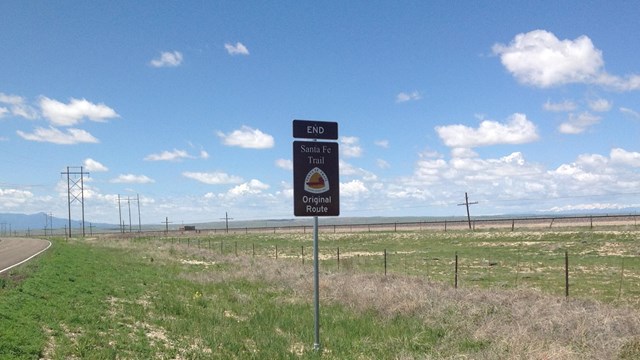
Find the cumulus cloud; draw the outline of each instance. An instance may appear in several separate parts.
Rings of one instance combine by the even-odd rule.
[[[358,157],[362,156],[363,150],[359,143],[359,138],[347,136],[342,136],[344,137],[340,137],[341,150],[340,151],[342,156],[347,157]]]
[[[227,134],[220,132],[216,133],[222,140],[223,144],[230,146],[235,146],[244,148],[259,149],[263,149],[272,148],[275,144],[273,136],[264,133],[258,129],[254,129],[244,125],[239,129]]]
[[[3,208],[11,208],[20,207],[32,200],[34,198],[34,194],[31,192],[26,190],[12,189],[4,189],[0,188],[0,206]]]
[[[177,51],[171,52],[161,52],[160,56],[150,61],[150,65],[157,68],[164,67],[176,67],[181,64],[183,60],[183,56],[181,52]]]
[[[227,194],[232,197],[237,197],[247,195],[254,195],[262,193],[265,190],[269,189],[269,185],[265,184],[258,180],[253,179],[248,182],[238,185],[229,190]]]
[[[286,159],[277,159],[275,162],[276,166],[283,169],[288,170],[293,170],[293,164],[292,160]]]
[[[602,52],[596,48],[589,37],[583,35],[573,40],[560,40],[553,33],[543,30],[535,30],[530,32],[517,34],[508,45],[502,44],[495,44],[492,48],[494,54],[499,55],[503,66],[521,83],[543,88],[575,83],[596,84],[619,91],[640,90],[640,75],[631,75],[624,78],[606,73]]]
[[[122,174],[115,178],[109,181],[115,183],[127,183],[142,184],[153,183],[156,181],[152,179],[145,175],[126,174]]]
[[[246,46],[239,42],[238,42],[234,45],[229,43],[225,43],[224,47],[230,55],[249,55],[249,52]]]
[[[476,129],[463,125],[459,125],[439,126],[435,128],[440,137],[447,146],[455,148],[471,148],[481,146],[487,146],[499,144],[521,144],[535,141],[539,138],[536,127],[532,122],[528,120],[524,114],[517,113],[512,115],[506,123],[501,123],[494,121],[486,120],[481,122],[479,127]]]
[[[47,142],[56,144],[69,145],[81,143],[97,143],[100,141],[88,132],[84,130],[72,128],[68,128],[64,133],[57,128],[51,127],[48,128],[36,127],[33,133],[28,133],[18,130],[17,134],[21,137],[26,140],[40,142]]]
[[[344,183],[340,183],[340,195],[346,197],[356,197],[368,193],[369,191],[362,181],[358,180],[354,180]]]
[[[207,184],[211,185],[230,184],[235,184],[240,183],[244,180],[240,177],[236,176],[227,174],[223,172],[184,172],[181,174],[185,177]]]
[[[578,115],[571,113],[569,116],[568,120],[559,126],[558,131],[564,134],[578,134],[582,133],[592,126],[600,122],[601,117],[588,112],[584,112]]]
[[[409,93],[404,92],[400,92],[400,93],[396,95],[396,103],[400,103],[419,100],[423,97],[421,95],[418,91],[414,91]]]
[[[634,167],[640,167],[640,152],[630,152],[620,148],[615,148],[610,151],[610,158],[612,162],[629,166]]]
[[[108,171],[108,168],[99,162],[93,159],[89,158],[88,158],[84,160],[83,164],[84,166],[87,171],[98,172],[104,172]]]
[[[172,151],[164,151],[160,153],[152,154],[147,155],[143,160],[150,161],[179,161],[183,159],[190,159],[195,158],[186,152],[188,151],[175,149]]]
[[[98,104],[91,103],[85,99],[78,99],[72,98],[68,104],[63,103],[46,97],[41,97],[39,104],[41,108],[42,115],[50,121],[54,126],[72,126],[80,122],[85,118],[98,122],[104,122],[108,119],[120,117],[112,108],[111,108],[102,103]]]

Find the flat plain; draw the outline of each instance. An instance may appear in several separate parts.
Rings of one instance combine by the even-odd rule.
[[[312,238],[310,233],[272,234],[219,234],[212,236],[101,237],[69,240],[56,239],[52,248],[36,260],[2,275],[0,295],[0,353],[1,358],[138,358],[207,359],[211,358],[446,359],[632,359],[640,357],[640,234],[632,228],[610,229],[598,231],[579,229],[535,231],[385,231],[354,233],[320,232],[321,351],[313,350]]]

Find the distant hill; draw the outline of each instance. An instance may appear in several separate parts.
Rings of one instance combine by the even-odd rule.
[[[0,213],[0,235],[6,235],[15,231],[23,232],[28,230],[41,231],[46,227],[49,229],[63,229],[69,226],[68,219],[65,218],[51,217],[47,214],[43,212],[32,214]],[[95,228],[103,229],[117,227],[117,225],[92,223],[91,225]],[[73,220],[71,222],[72,228],[81,228],[82,224],[81,221]],[[85,228],[88,228],[89,223],[85,223]]]

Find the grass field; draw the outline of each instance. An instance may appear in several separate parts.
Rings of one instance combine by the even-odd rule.
[[[0,277],[0,358],[88,359],[284,359],[310,358],[347,359],[640,359],[640,245],[637,233],[609,231],[545,232],[383,232],[348,234],[320,234],[321,352],[313,351],[313,306],[311,242],[310,234],[256,234],[190,238],[160,238],[56,240],[53,247],[41,257]],[[569,259],[569,297],[565,298],[565,252]],[[458,290],[454,286],[456,252],[458,256]]]

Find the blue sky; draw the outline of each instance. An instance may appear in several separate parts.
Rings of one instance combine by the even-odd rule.
[[[339,123],[341,216],[464,216],[464,193],[468,191],[475,215],[549,212],[636,211],[640,206],[640,76],[639,7],[635,2],[609,1],[518,2],[382,1],[293,1],[287,2],[177,1],[2,1],[0,9],[0,212],[31,213],[42,211],[62,217],[67,216],[66,166],[82,167],[90,173],[85,182],[85,216],[87,221],[118,223],[117,197],[140,197],[143,223],[216,221],[227,212],[235,219],[292,218],[292,119],[334,120]],[[73,207],[72,217],[79,218],[79,206]]]

